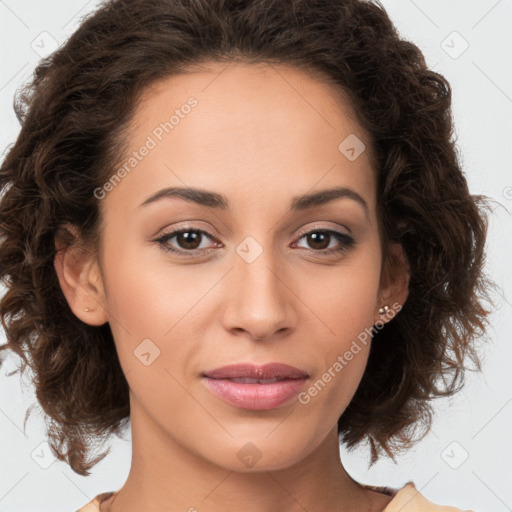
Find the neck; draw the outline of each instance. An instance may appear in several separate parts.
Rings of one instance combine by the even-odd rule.
[[[102,506],[102,512],[133,512],[137,511],[154,512],[171,509],[191,512],[221,510],[225,512],[273,512],[277,510],[286,510],[292,512],[335,510],[342,512],[355,510],[362,511],[372,510],[370,494],[346,472],[340,460],[336,424],[323,442],[306,457],[285,468],[257,471],[235,471],[219,466],[191,451],[171,438],[149,419],[140,407],[133,407],[131,411],[132,443],[132,462],[129,475],[123,487]]]

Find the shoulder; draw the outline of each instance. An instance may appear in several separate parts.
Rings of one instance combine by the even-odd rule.
[[[441,506],[430,501],[417,490],[413,482],[409,481],[403,488],[394,490],[391,495],[395,495],[382,512],[474,512],[469,510],[463,511],[460,509],[450,506]]]
[[[101,503],[111,497],[114,491],[108,491],[110,492],[105,492],[98,495],[92,500],[88,503],[75,512],[99,512]]]
[[[390,487],[380,487],[368,485],[362,486],[369,490],[392,497],[383,512],[474,512],[470,510],[463,510],[450,506],[441,506],[430,501],[419,492],[412,481],[410,481],[400,489],[394,489]],[[98,512],[100,508],[101,503],[111,497],[114,491],[109,491],[98,495],[83,507],[75,512]]]

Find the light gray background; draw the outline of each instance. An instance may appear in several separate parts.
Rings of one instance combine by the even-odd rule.
[[[492,318],[491,342],[486,349],[483,374],[468,374],[466,388],[454,398],[436,402],[437,415],[432,431],[413,451],[397,459],[397,465],[385,458],[368,470],[368,450],[364,447],[350,454],[341,448],[344,465],[359,482],[400,487],[411,479],[422,493],[434,502],[482,512],[512,511],[512,442],[508,434],[512,421],[512,344],[509,339],[512,328],[512,277],[510,264],[512,224],[510,213],[512,209],[512,71],[512,0],[382,0],[402,36],[416,43],[422,50],[430,66],[447,77],[453,88],[453,109],[461,158],[472,192],[485,194],[500,202],[491,220],[488,248],[488,270],[501,288],[496,297],[499,308]],[[8,360],[0,372],[0,512],[36,511],[72,512],[99,493],[120,488],[128,475],[131,457],[130,440],[112,439],[112,453],[96,467],[91,477],[81,477],[60,461],[54,462],[45,441],[44,424],[37,408],[23,433],[24,411],[36,400],[27,378],[22,389],[19,376],[6,377],[5,373],[14,368],[13,360]],[[1,113],[0,152],[14,142],[20,127],[11,108],[15,88],[29,78],[39,58],[64,42],[77,27],[81,17],[99,5],[99,1],[71,0],[0,0],[0,103]],[[0,330],[0,342],[6,338]]]

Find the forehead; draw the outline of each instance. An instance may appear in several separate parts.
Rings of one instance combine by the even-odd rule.
[[[151,149],[135,166],[116,193],[149,194],[161,185],[198,186],[212,190],[229,187],[243,195],[244,186],[247,190],[277,187],[299,194],[311,189],[318,183],[320,188],[331,185],[352,185],[361,189],[374,189],[374,179],[370,140],[357,122],[350,105],[335,87],[298,68],[265,64],[212,63],[207,66],[159,80],[145,90],[138,103],[127,133],[129,149],[124,163],[132,152],[150,143]],[[356,158],[348,151],[351,147],[356,149]]]
[[[324,74],[317,70],[297,68],[290,65],[259,63],[253,64],[212,62],[189,68],[184,72],[161,79],[153,83],[144,90],[135,108],[133,127],[143,127],[145,121],[168,118],[189,98],[195,98],[201,104],[191,112],[189,126],[201,113],[200,126],[208,121],[216,123],[217,129],[209,134],[213,137],[221,128],[233,130],[240,128],[247,132],[252,128],[259,129],[263,126],[255,121],[265,120],[266,132],[270,133],[276,125],[285,129],[287,133],[299,133],[305,137],[312,136],[321,131],[338,133],[342,136],[345,132],[358,133],[363,140],[369,138],[357,121],[357,117],[346,92],[339,86],[334,85]]]

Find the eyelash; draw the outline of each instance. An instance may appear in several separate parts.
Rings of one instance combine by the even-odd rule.
[[[315,233],[321,233],[328,234],[335,237],[342,244],[338,247],[327,249],[316,250],[314,249],[308,249],[312,252],[319,253],[322,255],[330,255],[336,253],[342,253],[348,250],[355,244],[355,240],[347,234],[334,230],[317,228],[306,232],[302,232],[297,240],[300,240],[306,236]],[[206,250],[204,249],[178,250],[168,245],[167,242],[171,239],[180,234],[189,232],[198,233],[205,235],[210,239],[215,240],[215,238],[205,231],[200,229],[185,228],[165,233],[162,236],[155,240],[166,253],[172,253],[187,257],[192,257]]]

